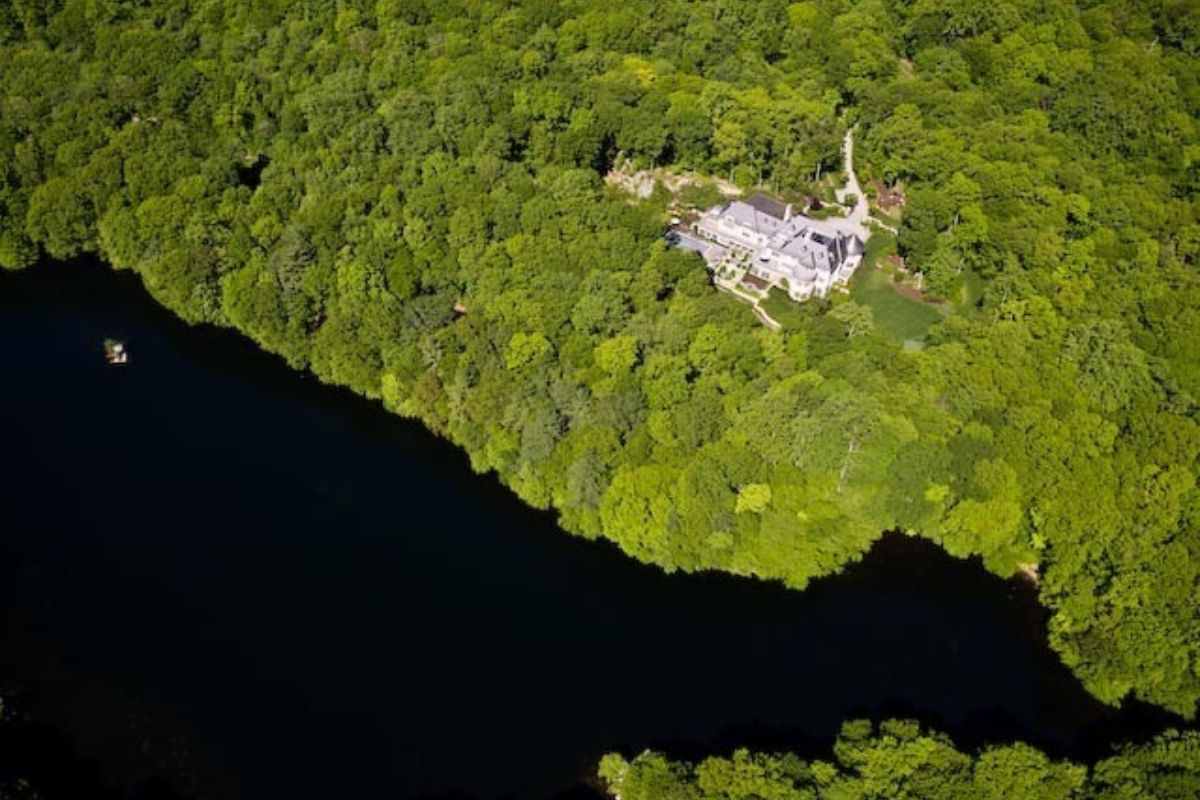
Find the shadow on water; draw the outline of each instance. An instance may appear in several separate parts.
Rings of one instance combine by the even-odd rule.
[[[723,575],[669,576],[629,561],[608,545],[566,537],[549,516],[524,507],[492,477],[472,475],[464,454],[422,429],[352,395],[297,374],[231,332],[188,328],[152,303],[133,276],[78,262],[0,277],[0,333],[11,348],[0,412],[13,426],[0,467],[0,501],[6,510],[0,545],[0,681],[23,688],[28,744],[3,757],[56,765],[50,771],[137,788],[131,796],[165,800],[174,792],[211,798],[574,798],[595,796],[587,782],[602,752],[655,746],[688,758],[745,746],[824,755],[843,719],[905,716],[928,722],[966,747],[1019,739],[1079,760],[1103,756],[1114,741],[1146,739],[1177,719],[1140,705],[1112,711],[1091,698],[1045,646],[1045,616],[1028,584],[1001,580],[920,540],[889,534],[858,564],[801,592]],[[103,365],[99,344],[106,335],[128,339],[134,362],[125,370]],[[72,796],[66,784],[46,791],[47,800]]]

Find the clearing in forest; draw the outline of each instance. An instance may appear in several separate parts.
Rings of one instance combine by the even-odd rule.
[[[850,289],[852,300],[871,308],[875,325],[881,330],[903,341],[923,339],[929,328],[943,318],[943,311],[937,306],[905,296],[893,282],[889,270],[876,267],[860,269],[851,284]]]

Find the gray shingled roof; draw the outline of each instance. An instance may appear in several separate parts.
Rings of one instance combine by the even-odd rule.
[[[729,203],[723,213],[745,227],[749,229],[768,236],[774,235],[783,226],[782,217],[775,217],[761,211],[756,207],[745,201],[736,200]]]
[[[744,202],[764,214],[768,215],[782,221],[785,217],[787,212],[787,205],[779,201],[761,194],[755,193]]]
[[[734,223],[735,227],[757,234],[761,238],[741,236],[741,247],[757,250],[759,260],[767,263],[775,261],[775,255],[785,255],[795,260],[790,268],[809,274],[813,271],[832,273],[841,267],[849,257],[861,255],[864,248],[862,240],[834,222],[815,220],[800,214],[787,215],[787,205],[757,193],[747,200],[734,200],[707,211],[702,225],[718,220]],[[719,226],[710,232],[718,241],[723,236],[738,236],[729,229],[721,233]],[[787,269],[782,263],[775,269]],[[694,246],[687,249],[700,249]]]

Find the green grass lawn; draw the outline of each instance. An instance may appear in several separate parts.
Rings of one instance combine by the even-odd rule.
[[[784,328],[790,330],[800,328],[804,323],[807,316],[797,303],[792,300],[784,291],[776,287],[772,287],[768,297],[758,305]]]
[[[865,264],[857,272],[851,283],[851,296],[854,301],[871,308],[876,326],[881,330],[901,340],[921,340],[931,326],[942,319],[942,312],[936,307],[904,297],[895,290],[886,272]]]
[[[876,266],[881,258],[896,251],[896,236],[890,233],[882,231],[875,231],[867,241],[862,263],[859,268],[859,272],[872,269]]]

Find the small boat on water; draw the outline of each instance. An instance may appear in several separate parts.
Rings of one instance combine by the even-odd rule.
[[[111,365],[125,365],[129,363],[129,353],[125,342],[114,339],[104,339],[104,346],[106,361]]]

